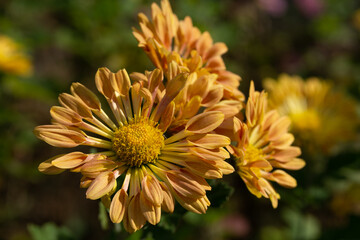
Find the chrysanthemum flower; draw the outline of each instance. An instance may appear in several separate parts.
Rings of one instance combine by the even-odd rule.
[[[15,42],[10,38],[4,35],[0,35],[0,71],[7,73],[24,76],[29,74],[32,70],[32,65],[30,60],[28,56],[26,56],[22,49],[22,48],[19,44]]]
[[[271,79],[264,80],[264,87],[269,93],[269,107],[272,109],[277,109],[281,116],[289,116],[292,122],[290,131],[295,135],[301,146],[305,147],[311,152],[320,149],[326,154],[339,143],[352,139],[356,132],[356,127],[359,122],[356,112],[356,103],[348,97],[340,92],[335,92],[330,84],[317,78],[310,78],[305,81],[297,76],[291,76],[284,74],[279,76],[278,81]]]
[[[224,114],[219,111],[207,111],[190,118],[181,131],[171,133],[167,131],[174,119],[175,104],[174,99],[187,81],[188,73],[181,73],[167,80],[166,88],[163,88],[163,72],[158,69],[143,75],[135,74],[131,75],[134,80],[132,84],[125,69],[113,74],[107,68],[100,68],[97,73],[95,79],[98,90],[106,99],[112,111],[114,118],[105,113],[99,100],[94,93],[79,83],[72,84],[71,94],[60,94],[59,99],[62,106],[51,107],[52,125],[36,126],[35,134],[50,145],[57,147],[72,148],[83,144],[100,150],[96,153],[87,154],[80,152],[74,152],[54,157],[40,164],[39,171],[50,174],[56,174],[68,169],[82,174],[81,186],[87,188],[86,196],[90,199],[101,199],[109,209],[110,218],[115,223],[123,222],[124,228],[129,232],[133,232],[141,228],[147,221],[152,224],[157,224],[160,220],[162,210],[169,212],[174,211],[174,198],[187,210],[197,213],[205,213],[210,203],[205,193],[211,189],[205,179],[221,178],[223,174],[228,174],[234,171],[233,167],[224,161],[230,155],[225,149],[230,143],[230,138],[211,132],[223,122]]]
[[[243,101],[245,96],[238,90],[240,80],[239,76],[227,70],[223,60],[221,56],[227,52],[227,46],[221,42],[214,43],[211,35],[207,32],[202,33],[198,28],[193,26],[191,18],[186,16],[184,20],[179,21],[177,17],[172,11],[170,4],[168,0],[161,0],[161,8],[155,3],[152,4],[152,9],[151,20],[143,13],[138,14],[140,30],[134,28],[133,33],[139,43],[139,47],[143,49],[157,68],[167,70],[171,62],[174,61],[180,65],[189,68],[190,72],[201,72],[201,75],[208,74],[216,74],[216,83],[221,85],[223,89],[223,97],[226,99],[233,99]]]
[[[275,190],[270,182],[273,181],[285,187],[292,188],[296,187],[297,183],[295,179],[281,169],[297,170],[302,168],[306,163],[301,159],[297,158],[301,153],[300,148],[291,146],[294,140],[293,135],[287,132],[291,121],[286,117],[280,117],[276,110],[267,111],[267,94],[264,92],[258,92],[254,90],[254,86],[252,81],[250,88],[248,101],[247,101],[245,114],[246,120],[241,121],[236,118],[234,120],[234,127],[235,135],[233,140],[236,141],[236,145],[230,147],[230,150],[235,160],[238,173],[245,183],[250,192],[259,198],[261,197],[270,198],[273,208],[277,207],[280,196]]]

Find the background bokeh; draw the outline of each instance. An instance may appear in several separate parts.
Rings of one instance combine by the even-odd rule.
[[[331,156],[316,154],[303,154],[307,167],[293,174],[298,181],[298,187],[291,190],[277,188],[281,196],[279,207],[273,210],[268,199],[258,199],[249,193],[237,174],[224,178],[228,184],[213,183],[213,191],[209,197],[213,204],[206,215],[187,213],[179,207],[173,215],[165,215],[157,228],[149,226],[130,236],[117,225],[109,224],[103,209],[98,202],[85,199],[85,190],[79,188],[80,174],[66,173],[54,176],[43,175],[36,170],[39,163],[54,155],[66,152],[66,150],[52,147],[36,139],[32,132],[35,126],[50,123],[49,108],[57,103],[58,93],[68,92],[72,82],[79,81],[95,91],[94,78],[97,68],[105,66],[114,71],[124,67],[130,72],[154,69],[132,35],[130,27],[137,26],[137,12],[150,13],[151,1],[145,0],[9,0],[0,2],[0,34],[8,36],[21,45],[22,49],[31,60],[32,70],[25,75],[13,73],[0,69],[0,239],[18,240],[25,239],[45,240],[66,239],[201,239],[258,239],[262,240],[303,239],[359,239],[360,213],[360,150],[359,131],[356,139]],[[230,49],[224,58],[227,68],[243,77],[240,89],[246,94],[250,80],[254,80],[257,89],[262,90],[261,81],[267,77],[275,78],[281,73],[295,74],[304,77],[315,76],[332,81],[336,89],[359,101],[360,91],[360,2],[356,0],[185,0],[171,2],[174,11],[182,20],[187,14],[202,31],[209,31],[215,41],[225,42]]]

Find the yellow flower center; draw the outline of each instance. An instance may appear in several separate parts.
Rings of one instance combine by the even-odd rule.
[[[237,169],[238,173],[244,178],[248,179],[252,179],[254,174],[258,176],[262,175],[261,174],[260,171],[261,169],[257,167],[252,167],[250,164],[255,161],[262,160],[264,156],[262,149],[260,149],[256,147],[251,144],[249,144],[246,148],[245,152],[243,156],[236,159]],[[250,168],[252,169],[250,171],[249,167]]]
[[[114,152],[119,156],[120,161],[125,161],[128,166],[132,167],[140,167],[142,164],[153,163],[156,161],[164,144],[164,138],[162,132],[157,128],[151,125],[147,122],[138,122],[121,127],[116,130],[114,136],[112,140],[113,148]]]
[[[244,165],[258,160],[262,159],[264,155],[263,154],[262,149],[257,148],[250,144],[246,147],[246,150],[244,156]]]
[[[293,127],[296,129],[301,131],[306,130],[315,130],[319,128],[320,127],[320,123],[321,121],[319,115],[315,110],[309,109],[302,112],[290,114],[290,119],[291,117]]]

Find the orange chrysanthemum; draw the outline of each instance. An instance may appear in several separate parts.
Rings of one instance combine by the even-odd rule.
[[[115,223],[123,222],[124,228],[129,232],[133,232],[141,228],[147,221],[152,224],[157,224],[160,220],[162,210],[169,212],[174,211],[174,198],[187,210],[197,213],[205,213],[210,203],[205,193],[211,189],[205,179],[221,178],[223,174],[228,174],[234,171],[233,167],[224,161],[230,155],[225,149],[230,143],[230,138],[211,132],[223,122],[224,114],[219,111],[208,111],[192,116],[182,129],[177,132],[167,131],[174,119],[175,105],[174,100],[187,81],[188,73],[180,73],[164,81],[162,70],[156,69],[143,75],[137,73],[132,75],[133,84],[125,69],[113,74],[107,68],[100,68],[95,79],[98,90],[105,96],[114,116],[114,120],[103,111],[99,100],[94,93],[79,83],[72,84],[71,94],[60,94],[59,99],[62,106],[51,107],[52,125],[37,126],[34,133],[41,139],[54,146],[71,148],[82,145],[103,149],[96,153],[88,154],[80,152],[74,152],[52,158],[40,164],[39,171],[50,174],[56,174],[68,169],[82,174],[81,186],[87,188],[86,196],[90,199],[101,199],[108,208],[111,220]],[[172,72],[179,72],[179,69],[171,69]],[[161,84],[167,81],[166,88]]]
[[[143,49],[149,57],[155,66],[166,71],[173,60],[180,65],[189,68],[191,72],[197,72],[201,75],[208,74],[216,74],[216,83],[221,85],[224,99],[234,99],[240,101],[244,101],[244,96],[238,89],[241,77],[227,70],[223,60],[221,56],[227,52],[227,46],[221,42],[213,43],[213,39],[208,32],[201,33],[198,28],[193,26],[191,18],[186,16],[184,20],[179,21],[177,17],[172,11],[170,4],[168,0],[161,0],[161,8],[155,3],[152,4],[152,13],[150,21],[145,14],[141,13],[138,16],[139,20],[140,30],[134,28],[133,33],[139,43],[139,47]]]
[[[234,128],[236,145],[229,148],[236,162],[237,171],[245,183],[250,192],[258,197],[270,198],[273,208],[277,207],[280,196],[273,187],[270,181],[274,181],[282,186],[291,188],[296,187],[297,184],[295,179],[281,169],[297,170],[302,168],[306,163],[301,159],[297,158],[301,153],[300,148],[291,146],[294,139],[293,135],[287,132],[291,121],[286,117],[280,117],[278,113],[274,110],[267,110],[267,96],[265,92],[258,92],[254,90],[254,86],[252,81],[250,88],[249,97],[246,106],[246,110],[245,114],[246,120],[242,122],[236,118],[234,120]]]
[[[19,44],[15,42],[10,38],[4,35],[0,35],[0,71],[7,73],[24,76],[29,74],[32,70],[32,65],[30,60],[28,56],[26,56],[22,49],[22,48]]]
[[[326,154],[340,143],[350,140],[354,138],[359,121],[356,111],[356,103],[351,99],[340,92],[333,91],[331,84],[316,78],[310,78],[305,81],[297,76],[291,76],[284,74],[279,76],[279,80],[267,79],[264,82],[265,89],[269,92],[269,107],[278,111],[281,115],[289,117],[292,122],[290,130],[295,136],[300,145],[307,148],[310,153],[320,149]]]

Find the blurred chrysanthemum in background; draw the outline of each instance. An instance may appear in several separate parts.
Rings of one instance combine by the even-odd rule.
[[[261,92],[255,91],[253,81],[250,87],[249,96],[246,104],[245,121],[234,118],[234,129],[235,135],[233,140],[237,143],[229,148],[235,161],[236,170],[245,183],[250,192],[259,198],[261,197],[270,198],[273,208],[277,207],[280,196],[275,190],[270,182],[273,181],[285,187],[294,188],[297,184],[296,180],[287,173],[280,169],[297,170],[303,168],[305,163],[302,159],[297,158],[301,153],[300,147],[291,146],[294,140],[293,136],[288,130],[290,123],[290,119],[285,116],[280,116],[276,110],[268,110],[267,105],[267,94],[263,91]]]
[[[115,223],[122,222],[127,232],[133,232],[143,227],[146,221],[154,225],[160,221],[162,210],[169,212],[174,211],[174,198],[187,210],[197,213],[205,213],[210,203],[205,193],[211,189],[205,178],[214,179],[233,172],[233,167],[224,161],[230,155],[225,149],[230,143],[230,138],[211,132],[223,122],[224,114],[219,111],[208,111],[197,114],[190,118],[183,128],[177,132],[167,132],[174,119],[175,107],[174,100],[186,83],[189,75],[181,70],[176,64],[172,64],[165,80],[162,71],[158,69],[144,74],[135,73],[131,75],[132,83],[125,69],[113,74],[106,68],[99,69],[95,79],[97,88],[105,97],[112,111],[114,118],[106,114],[95,94],[80,83],[72,83],[71,94],[62,94],[58,97],[62,107],[56,106],[51,108],[52,125],[37,126],[34,133],[42,140],[53,146],[71,148],[81,145],[87,145],[101,150],[96,153],[87,154],[80,152],[74,152],[54,157],[40,164],[39,171],[50,174],[56,174],[68,169],[82,174],[81,186],[87,189],[86,196],[90,199],[101,199],[108,208],[111,220]],[[165,88],[162,81],[167,83]]]
[[[335,91],[334,87],[329,83],[317,78],[309,78],[305,80],[297,76],[291,76],[284,74],[279,76],[278,80],[268,79],[264,80],[264,87],[269,93],[269,107],[278,111],[281,115],[290,117],[292,122],[291,127],[291,131],[295,136],[299,145],[305,148],[310,152],[318,152],[319,150],[325,153],[329,153],[340,144],[354,139],[359,121],[356,110],[356,102],[340,91]]]
[[[25,54],[24,50],[21,45],[9,37],[4,35],[0,35],[0,71],[5,73],[18,75],[22,76],[29,75],[32,71],[32,64],[30,58]]]

